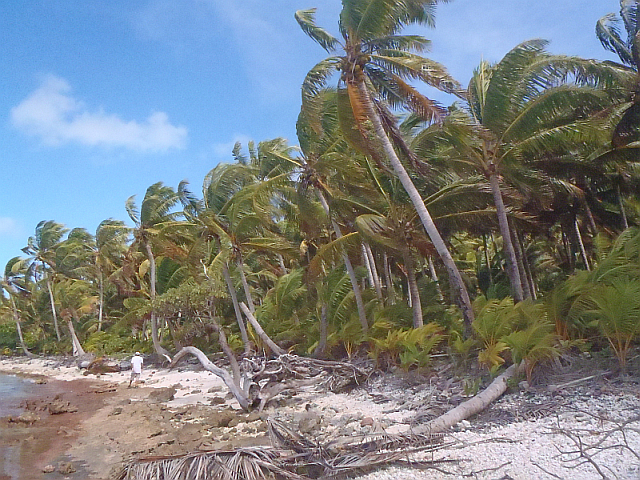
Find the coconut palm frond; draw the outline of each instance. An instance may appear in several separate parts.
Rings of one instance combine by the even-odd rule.
[[[295,18],[301,28],[308,36],[319,44],[328,52],[333,52],[339,44],[339,41],[324,29],[316,25],[315,20],[315,16],[316,8],[305,10],[298,10],[295,14]]]

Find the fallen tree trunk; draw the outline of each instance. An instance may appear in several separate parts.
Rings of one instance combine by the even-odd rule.
[[[503,373],[494,379],[488,387],[470,399],[462,403],[456,407],[442,415],[413,430],[419,434],[425,434],[440,433],[444,432],[461,421],[466,419],[484,410],[507,390],[507,382],[522,370],[523,364],[512,365],[506,369]]]
[[[204,353],[197,348],[192,346],[188,346],[182,348],[176,355],[169,366],[169,369],[174,368],[177,363],[185,356],[191,354],[197,357],[202,366],[208,371],[209,371],[220,377],[238,402],[243,410],[248,411],[251,407],[248,397],[245,394],[236,383],[230,373],[226,370],[217,366],[210,361]]]

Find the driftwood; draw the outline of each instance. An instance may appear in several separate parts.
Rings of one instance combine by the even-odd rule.
[[[413,467],[428,467],[436,462],[414,460],[411,455],[420,452],[432,452],[445,447],[442,435],[381,435],[369,438],[357,438],[336,448],[330,443],[322,445],[316,444],[289,429],[278,421],[269,419],[269,434],[272,446],[241,448],[229,451],[208,451],[168,457],[154,457],[138,458],[127,463],[116,478],[120,480],[149,480],[161,478],[170,478],[176,480],[202,480],[212,478],[223,480],[236,480],[240,478],[255,480],[270,479],[307,480],[314,478],[328,478],[370,471],[376,468],[396,463],[406,465],[409,458]]]
[[[241,389],[239,383],[236,383],[233,376],[226,370],[217,366],[209,360],[203,352],[197,348],[192,346],[188,346],[182,348],[175,356],[169,366],[169,369],[173,369],[181,359],[190,354],[195,356],[206,370],[211,372],[221,378],[227,387],[234,396],[240,405],[245,410],[249,410],[251,406],[246,392]]]
[[[505,370],[502,374],[495,378],[489,386],[475,396],[442,415],[415,429],[416,433],[439,433],[444,432],[461,421],[466,419],[486,409],[489,405],[500,397],[507,389],[507,382],[522,370],[522,364],[512,365]]]
[[[204,353],[195,347],[189,346],[181,349],[173,359],[169,367],[174,368],[181,359],[188,355],[194,355],[205,369],[220,377],[243,409],[247,411],[257,406],[262,410],[267,403],[278,394],[290,389],[297,390],[305,386],[311,385],[331,391],[336,392],[350,385],[359,384],[368,377],[368,373],[352,364],[342,362],[328,361],[302,357],[296,355],[284,354],[272,359],[267,359],[263,357],[244,358],[238,369],[234,371],[235,375],[211,362]]]

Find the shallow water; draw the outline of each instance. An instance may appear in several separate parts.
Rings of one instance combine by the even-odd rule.
[[[27,395],[27,389],[33,381],[11,375],[6,375],[0,374],[0,422],[3,417],[19,415],[22,411],[20,407],[21,402]],[[16,444],[7,438],[7,432],[3,427],[5,426],[0,426],[0,480],[20,480],[20,456],[21,448],[20,444]]]
[[[26,389],[33,381],[12,375],[8,375],[0,374],[0,418],[12,415],[18,415],[22,410],[19,406],[21,401],[26,397]]]

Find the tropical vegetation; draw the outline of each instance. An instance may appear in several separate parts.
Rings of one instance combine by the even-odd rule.
[[[214,166],[197,190],[184,181],[174,188],[158,182],[148,188],[139,206],[134,196],[123,202],[131,224],[114,218],[103,221],[95,233],[48,220],[40,222],[21,253],[6,264],[0,284],[0,351],[9,354],[114,354],[136,350],[166,354],[190,345],[209,353],[223,349],[240,354],[271,349],[249,316],[282,348],[303,355],[334,358],[368,355],[381,367],[428,368],[433,352],[474,360],[494,372],[507,362],[523,362],[529,381],[536,365],[555,358],[568,348],[610,350],[624,369],[640,331],[640,114],[637,1],[620,1],[622,24],[614,13],[597,21],[597,34],[605,47],[619,55],[619,63],[548,54],[543,40],[529,40],[515,46],[496,64],[481,61],[465,87],[442,66],[424,56],[429,40],[419,35],[402,33],[406,26],[434,26],[436,0],[343,0],[337,37],[315,24],[315,9],[298,11],[294,16],[304,32],[331,55],[312,68],[303,82],[297,146],[281,138],[235,146],[228,162]],[[424,95],[426,85],[450,94],[453,103],[448,108]]]

